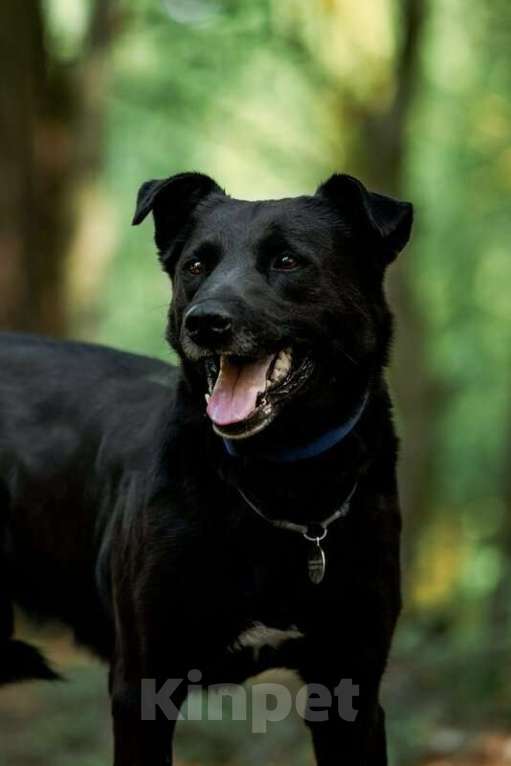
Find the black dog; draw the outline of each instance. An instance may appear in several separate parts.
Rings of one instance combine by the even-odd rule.
[[[205,175],[187,173],[141,186],[134,223],[139,223],[152,211],[161,263],[173,282],[167,337],[181,358],[181,368],[99,347],[11,335],[2,336],[0,355],[0,682],[54,675],[36,649],[13,639],[12,604],[70,624],[78,640],[109,660],[116,766],[170,765],[173,724],[158,705],[154,721],[144,713],[141,680],[185,679],[171,695],[176,708],[184,701],[190,670],[201,671],[204,683],[236,682],[274,665],[295,669],[312,690],[308,719],[318,764],[386,764],[384,716],[378,701],[379,686],[400,606],[399,565],[400,520],[395,475],[396,443],[384,374],[391,334],[391,319],[382,288],[385,269],[409,240],[412,205],[367,191],[360,181],[336,174],[312,196],[251,203],[230,198]],[[318,687],[333,694],[342,678],[358,686],[356,720],[346,721],[332,704],[326,715],[312,715]]]

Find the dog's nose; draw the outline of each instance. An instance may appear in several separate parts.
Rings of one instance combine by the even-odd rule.
[[[188,312],[185,318],[185,327],[189,335],[197,344],[207,346],[216,346],[225,342],[230,338],[232,329],[232,318],[228,311],[219,305],[207,302],[191,308]]]

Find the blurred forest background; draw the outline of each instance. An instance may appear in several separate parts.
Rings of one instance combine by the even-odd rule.
[[[403,447],[401,478],[405,523],[406,609],[398,631],[384,691],[393,764],[511,764],[511,252],[511,5],[508,0],[100,0],[0,0],[2,83],[0,98],[0,327],[84,338],[169,358],[162,334],[170,287],[158,268],[149,225],[133,230],[129,224],[139,183],[190,168],[208,172],[233,195],[249,198],[287,196],[311,191],[335,169],[357,174],[374,188],[415,202],[417,222],[413,243],[392,268],[388,286],[399,329],[391,374]],[[70,646],[59,630],[34,634],[72,680],[51,688],[33,683],[0,692],[0,766],[98,766],[109,762],[109,718],[104,670]],[[251,735],[242,723],[182,723],[177,743],[182,764],[307,764],[311,758],[307,737],[295,721],[274,725],[267,736]]]

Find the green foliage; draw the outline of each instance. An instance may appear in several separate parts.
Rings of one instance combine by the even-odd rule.
[[[427,327],[426,364],[440,392],[433,439],[433,502],[419,549],[418,577],[424,584],[412,592],[414,623],[404,622],[398,637],[397,664],[407,656],[408,635],[414,636],[412,657],[423,654],[425,669],[409,667],[416,684],[390,698],[391,720],[406,721],[406,737],[395,730],[401,758],[419,752],[442,719],[456,725],[471,718],[469,697],[481,712],[480,694],[488,695],[488,664],[494,640],[485,623],[493,593],[504,573],[509,551],[502,551],[499,535],[505,520],[503,454],[510,379],[511,309],[508,292],[511,279],[509,198],[511,186],[511,106],[508,58],[511,17],[507,4],[483,6],[458,0],[435,0],[430,4],[422,44],[420,85],[409,123],[405,171],[406,195],[417,203],[416,240],[407,254],[412,290]],[[148,0],[139,6],[116,49],[110,122],[107,181],[127,224],[136,186],[143,179],[192,168],[208,172],[237,196],[281,196],[310,190],[333,170],[353,167],[350,149],[363,111],[384,109],[392,94],[394,40],[389,30],[390,8],[371,18],[329,2],[196,3],[197,19],[178,22],[180,3],[157,4]],[[147,226],[135,232],[122,225],[121,245],[107,284],[100,337],[110,342],[166,355],[161,339],[163,312],[170,290],[156,268]],[[479,647],[472,674],[465,676],[463,657],[472,655],[471,643]],[[483,710],[491,718],[502,703],[497,690]],[[467,702],[455,709],[452,690],[462,690]],[[424,688],[421,676],[435,673],[436,682]],[[437,621],[446,626],[435,640],[430,634]],[[352,49],[357,33],[365,48]]]
[[[419,542],[417,583],[409,592],[410,617],[403,620],[385,690],[396,763],[413,763],[440,731],[461,732],[499,722],[511,701],[498,668],[509,662],[510,609],[502,626],[495,626],[493,597],[504,586],[504,603],[510,603],[509,472],[511,345],[510,257],[511,127],[511,6],[502,0],[486,4],[461,0],[431,0],[421,47],[420,85],[408,124],[405,172],[406,195],[416,203],[417,223],[414,243],[407,253],[412,292],[426,324],[426,368],[435,380],[439,400],[432,429],[433,497]],[[107,141],[104,179],[119,243],[99,295],[96,338],[109,344],[170,358],[163,337],[170,285],[157,266],[149,223],[135,229],[129,226],[138,185],[146,179],[194,168],[211,174],[235,196],[284,196],[311,190],[332,171],[353,166],[350,148],[367,112],[384,112],[395,89],[393,62],[400,30],[392,30],[393,6],[365,0],[353,4],[324,0],[163,0],[126,0],[124,24],[111,52],[112,73],[107,108]],[[298,762],[307,749],[293,722],[265,740],[251,740],[241,728],[213,723],[182,729],[181,751],[191,763],[268,763],[271,747],[276,762]],[[74,736],[87,739],[103,714],[96,711],[99,681],[90,697],[85,674],[76,692],[56,688],[34,703],[55,711],[51,726],[39,721],[32,738],[41,752],[33,763],[67,763],[67,720],[80,720]],[[90,4],[48,1],[53,42],[65,60],[79,44]],[[82,759],[79,742],[71,742],[74,764],[96,766],[95,746]],[[76,717],[75,692],[86,714]],[[100,733],[97,748],[101,753],[107,744]],[[47,753],[64,752],[60,761]]]

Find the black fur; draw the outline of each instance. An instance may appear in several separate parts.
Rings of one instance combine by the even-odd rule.
[[[412,218],[411,206],[371,192],[350,176],[333,176],[314,195],[276,201],[248,202],[231,199],[211,179],[199,174],[185,174],[147,183],[140,190],[134,222],[139,223],[152,211],[161,263],[173,280],[173,300],[169,312],[168,339],[181,357],[180,368],[98,346],[7,334],[0,340],[0,682],[53,676],[34,649],[13,640],[12,607],[15,602],[39,617],[58,618],[73,627],[77,639],[109,661],[116,766],[169,765],[172,722],[140,720],[140,678],[186,678],[189,669],[200,668],[207,683],[240,680],[273,665],[294,668],[307,683],[321,683],[332,690],[343,677],[360,686],[359,715],[353,724],[332,715],[327,722],[310,724],[318,764],[386,764],[385,735],[378,691],[400,605],[399,570],[400,519],[395,475],[396,443],[384,375],[391,335],[391,318],[383,293],[384,269],[408,241]],[[229,457],[205,414],[204,355],[227,353],[256,358],[288,346],[313,359],[313,373],[304,386],[286,400],[275,402],[277,416],[263,431],[239,443],[240,458]],[[324,544],[328,560],[325,580],[318,586],[308,580],[306,561],[310,544],[297,534],[272,527],[251,511],[236,489],[241,486],[268,515],[298,521],[322,520],[339,505],[357,483],[348,516],[332,525]],[[345,440],[319,457],[287,465],[253,457],[268,448],[306,442],[351,416],[368,390],[369,401],[357,426]],[[283,629],[295,625],[304,636],[254,656],[248,651],[230,652],[240,634],[256,622]],[[200,336],[187,318],[192,307],[202,312]],[[281,269],[281,255],[292,258],[292,269]]]

